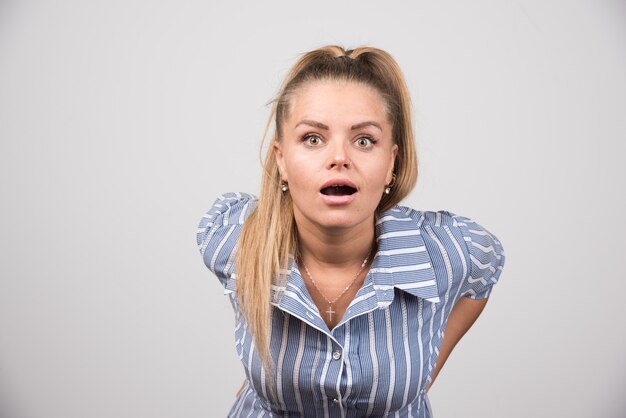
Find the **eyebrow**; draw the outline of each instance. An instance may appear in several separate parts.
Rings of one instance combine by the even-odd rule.
[[[371,126],[373,126],[377,128],[382,132],[382,127],[377,123],[373,121],[365,121],[367,122],[362,122],[352,126],[351,129],[352,130],[356,130]]]
[[[316,121],[308,120],[302,120],[295,126],[297,127],[303,124],[318,128],[324,130],[329,130],[328,126],[322,123]],[[366,127],[373,126],[377,128],[382,132],[381,126],[377,123],[373,121],[366,121],[353,125],[350,130],[358,130]]]
[[[328,130],[329,128],[328,126],[319,122],[308,120],[302,120],[295,126],[297,127],[304,124],[304,125],[308,125],[320,129],[324,130]]]

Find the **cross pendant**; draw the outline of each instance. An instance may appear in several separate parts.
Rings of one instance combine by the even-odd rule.
[[[325,312],[327,313],[329,317],[329,321],[332,322],[332,317],[335,312],[332,308],[332,305],[329,305],[329,307],[327,311]]]

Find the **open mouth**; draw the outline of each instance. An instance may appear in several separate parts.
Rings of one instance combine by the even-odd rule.
[[[355,188],[345,185],[333,185],[326,187],[322,188],[320,192],[325,195],[330,196],[343,196],[355,194],[357,190]]]

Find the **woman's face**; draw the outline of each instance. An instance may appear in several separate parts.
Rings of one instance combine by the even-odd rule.
[[[281,142],[273,145],[282,179],[288,183],[293,203],[295,219],[299,227],[313,226],[319,228],[352,228],[373,220],[374,212],[381,199],[386,184],[390,183],[398,147],[392,140],[392,126],[389,122],[383,98],[378,91],[364,84],[342,81],[315,81],[306,84],[298,89],[291,99],[288,117],[283,123]]]

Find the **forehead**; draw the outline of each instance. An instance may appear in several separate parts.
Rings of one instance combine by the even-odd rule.
[[[303,118],[316,120],[320,122],[353,124],[368,120],[373,120],[381,124],[389,122],[386,102],[378,90],[366,84],[351,81],[333,80],[317,80],[306,83],[294,91],[289,100],[288,123],[292,124]]]

